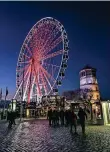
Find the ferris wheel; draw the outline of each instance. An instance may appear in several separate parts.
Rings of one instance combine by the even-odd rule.
[[[68,37],[63,25],[57,20],[51,17],[46,17],[37,22],[32,28],[29,32],[25,39],[20,51],[19,58],[18,56],[18,61],[16,71],[16,92],[14,98],[18,100],[21,100],[20,96],[22,95],[22,99],[24,102],[24,100],[28,102],[28,103],[37,96],[37,97],[41,97],[46,95],[55,94],[58,92],[58,87],[62,84],[62,80],[65,76],[65,71],[67,67],[67,62],[69,57],[68,54],[69,49],[68,42]]]

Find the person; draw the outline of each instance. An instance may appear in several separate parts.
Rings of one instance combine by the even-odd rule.
[[[69,113],[69,116],[70,120],[69,118],[70,122],[70,132],[72,132],[72,129],[74,125],[75,133],[76,135],[77,133],[77,117],[75,113],[74,112],[73,107],[71,107],[71,109]]]
[[[16,111],[13,111],[12,114],[13,124],[16,125],[15,121],[16,117]]]
[[[8,128],[11,128],[13,123],[13,120],[12,111],[8,112],[8,114],[7,119],[9,123]]]
[[[49,121],[49,126],[53,125],[52,124],[52,110],[53,109],[49,108],[47,116],[47,118]]]
[[[52,113],[52,124],[55,128],[56,124],[56,109],[54,109]]]
[[[62,108],[60,112],[60,118],[61,124],[63,127],[64,123],[64,110]]]
[[[56,125],[59,126],[59,110],[57,108],[56,113]]]
[[[87,120],[87,115],[83,109],[81,108],[80,107],[78,114],[78,116],[80,120],[80,124],[82,129],[82,133],[85,134],[85,117]]]
[[[68,126],[69,124],[69,110],[66,110],[65,113],[65,124],[66,122],[65,126]]]

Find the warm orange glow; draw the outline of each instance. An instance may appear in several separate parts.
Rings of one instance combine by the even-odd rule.
[[[29,109],[27,109],[26,112],[26,116],[29,117]]]

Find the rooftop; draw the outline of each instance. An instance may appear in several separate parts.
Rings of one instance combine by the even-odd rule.
[[[87,64],[88,65],[84,66],[85,67],[80,70],[91,69],[96,70],[96,69]]]

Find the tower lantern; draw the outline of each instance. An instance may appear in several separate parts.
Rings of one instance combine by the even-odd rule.
[[[97,80],[96,76],[96,72],[97,70],[96,69],[91,67],[92,66],[87,65],[79,72],[80,78],[80,89],[86,89],[91,90],[92,98],[94,100],[100,99],[100,94]]]

